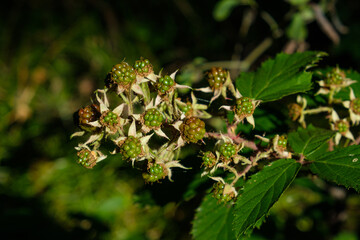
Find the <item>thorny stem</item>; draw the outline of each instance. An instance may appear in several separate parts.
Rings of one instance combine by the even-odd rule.
[[[236,183],[240,178],[240,177],[244,176],[249,172],[253,165],[254,164],[251,164],[247,165],[245,169],[242,171],[236,174],[235,173],[235,178],[231,183],[231,184],[229,185],[234,186]]]

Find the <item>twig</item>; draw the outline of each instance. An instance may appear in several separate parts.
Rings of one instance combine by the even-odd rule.
[[[336,31],[325,16],[324,15],[323,11],[319,5],[317,4],[311,4],[312,9],[313,8],[315,15],[315,17],[320,27],[325,34],[332,40],[334,44],[338,44],[340,40],[340,38],[337,32]]]
[[[223,136],[226,136],[233,140],[236,144],[244,144],[244,146],[252,149],[253,150],[258,150],[258,148],[254,142],[246,140],[245,139],[238,136],[235,136],[235,137],[228,134],[223,134]],[[211,137],[217,139],[222,139],[222,137],[220,133],[217,133],[209,132],[205,134],[205,137]]]

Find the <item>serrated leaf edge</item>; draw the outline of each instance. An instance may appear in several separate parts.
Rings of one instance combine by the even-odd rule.
[[[265,213],[258,218],[255,222],[256,223],[251,224],[241,232],[237,233],[236,232],[236,228],[233,227],[233,230],[235,234],[235,236],[237,240],[240,239],[241,236],[252,227],[254,227],[259,220],[263,217],[267,215],[272,206],[276,203],[277,199],[269,208],[266,213]],[[291,167],[294,165],[298,165],[298,168],[295,173],[288,185],[282,192],[279,196],[278,199],[279,199],[286,190],[289,187],[296,177],[301,167],[302,166],[298,163],[294,161],[293,163],[289,165],[286,169],[284,169],[283,173],[290,167]],[[236,215],[234,212],[234,220]],[[278,174],[281,176],[284,174]],[[251,178],[247,181],[249,181],[253,178]],[[280,178],[279,176],[276,181]],[[265,196],[266,194],[262,195]],[[271,189],[273,189],[272,187]]]

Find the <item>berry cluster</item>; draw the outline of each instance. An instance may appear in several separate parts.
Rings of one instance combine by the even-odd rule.
[[[235,196],[234,193],[224,193],[225,185],[225,184],[219,182],[215,184],[214,183],[213,190],[213,197],[218,200],[218,202],[222,203],[226,203],[230,202]]]
[[[190,118],[185,119],[183,123],[180,126],[180,130],[183,137],[187,142],[191,142],[195,143],[202,139],[204,136],[206,131],[205,128],[205,123],[201,120],[198,118],[194,117],[190,117]]]
[[[339,133],[344,134],[349,130],[349,123],[346,121],[344,120],[340,120],[335,123],[335,128]]]
[[[107,127],[109,128],[112,133],[113,131],[113,133],[117,131],[117,127],[119,124],[120,119],[118,115],[111,111],[107,111],[103,113],[100,118],[100,122],[102,126]]]
[[[163,76],[165,77],[158,78],[156,85],[156,87],[160,94],[162,94],[162,95],[167,93],[170,92],[175,84],[175,81],[168,75]]]
[[[236,145],[232,144],[233,143],[228,143],[224,142],[226,143],[221,144],[219,148],[219,151],[222,157],[226,160],[230,159],[232,157],[236,154]]]
[[[160,113],[160,111],[155,108],[151,108],[144,113],[143,117],[143,121],[146,126],[150,128],[155,128],[153,129],[159,128],[164,121],[165,120],[164,116]]]
[[[215,167],[216,161],[217,163],[215,155],[210,151],[206,151],[208,152],[203,153],[202,160],[202,165],[206,168],[212,168],[214,165]]]
[[[153,72],[153,68],[152,65],[148,59],[145,59],[141,57],[140,60],[137,60],[134,65],[134,69],[135,69],[137,75],[145,77],[146,76]]]
[[[93,131],[97,128],[88,124],[91,122],[98,120],[100,116],[100,110],[99,105],[93,104],[83,108],[78,111],[79,123],[79,127],[84,130],[89,131]]]
[[[280,136],[279,136],[277,144],[278,148],[283,151],[287,149],[287,137],[284,135]]]
[[[235,110],[238,116],[243,117],[251,116],[253,114],[255,107],[253,102],[250,98],[246,97],[242,97],[236,100],[236,105]]]
[[[94,167],[96,164],[96,158],[92,152],[90,150],[86,149],[82,149],[77,153],[78,157],[78,163],[79,163],[83,166],[90,169]]]
[[[122,85],[127,85],[133,83],[136,78],[136,76],[135,69],[125,62],[122,62],[122,63],[114,65],[110,74],[111,74],[111,78],[112,82]]]
[[[227,71],[220,67],[212,67],[206,74],[206,79],[208,80],[209,84],[212,89],[220,89],[225,82],[227,77]]]
[[[325,82],[327,86],[334,85],[339,85],[343,84],[343,83],[345,79],[345,73],[339,69],[338,68],[334,68],[334,69],[326,74]]]
[[[133,136],[129,136],[121,145],[120,148],[120,153],[123,157],[125,159],[131,158],[135,158],[139,156],[142,152],[142,148],[141,143],[139,139]]]
[[[237,155],[240,146],[233,143],[233,138],[237,137],[235,132],[228,128],[228,134],[220,134],[216,132],[206,133],[205,123],[202,119],[208,119],[213,116],[208,111],[211,102],[222,96],[228,101],[227,93],[231,92],[235,98],[239,95],[230,79],[228,71],[218,67],[212,68],[205,74],[210,86],[196,91],[213,92],[214,96],[205,104],[201,104],[195,93],[191,91],[191,101],[183,101],[177,92],[177,88],[186,88],[175,82],[176,72],[168,75],[155,74],[149,59],[140,58],[133,66],[125,62],[113,66],[106,79],[106,88],[95,90],[97,105],[88,106],[78,111],[79,125],[97,128],[87,140],[77,146],[79,161],[84,167],[91,168],[98,162],[106,158],[101,149],[108,149],[108,145],[102,146],[103,142],[111,142],[115,145],[111,153],[123,160],[131,160],[133,165],[144,160],[147,167],[142,176],[147,183],[158,182],[167,176],[171,181],[172,167],[185,168],[179,159],[181,155],[181,148],[192,143],[200,143],[214,144],[213,140],[206,141],[208,137],[219,141],[214,150],[203,153],[201,157],[203,169],[202,176],[207,175],[218,182],[214,188],[213,194],[215,198],[224,203],[231,201],[237,194],[235,187],[236,180],[241,178],[242,164],[256,164],[257,159],[248,159],[244,156]],[[248,122],[254,125],[254,121],[251,121],[253,112],[259,101],[245,97],[240,97],[236,102],[235,106],[223,106],[227,111],[235,110],[237,122],[232,125],[234,126],[246,117]],[[216,176],[218,167],[235,175],[234,182],[226,185],[220,176]],[[110,94],[117,94],[117,106],[112,106],[113,97],[109,97]],[[72,135],[81,136],[86,133],[82,131]],[[160,139],[153,140],[153,135],[158,135]],[[138,168],[146,166],[139,164]],[[213,126],[215,131],[217,127]]]
[[[118,123],[118,116],[114,113],[110,111],[106,113],[103,116],[103,117],[102,121],[107,124],[112,125],[114,125]]]
[[[155,164],[150,164],[150,166],[148,168],[148,173],[144,173],[143,176],[146,182],[156,182],[166,177],[167,175],[166,168],[161,164],[153,163]]]
[[[350,107],[355,114],[360,115],[360,99],[358,98],[356,98],[352,100],[350,104]]]
[[[190,116],[192,113],[193,108],[192,110],[192,104],[189,102],[187,102],[186,105],[181,107],[182,112],[184,112],[186,116]]]

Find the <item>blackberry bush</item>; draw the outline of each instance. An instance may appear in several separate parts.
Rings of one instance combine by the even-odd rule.
[[[360,135],[354,136],[351,129],[360,123],[360,100],[354,96],[360,96],[360,83],[348,76],[360,76],[347,71],[347,78],[342,70],[337,68],[319,76],[326,76],[325,80],[313,81],[310,67],[314,67],[324,54],[316,52],[304,52],[291,55],[281,54],[261,65],[259,71],[246,73],[241,72],[234,82],[226,70],[214,66],[205,75],[211,86],[180,94],[176,89],[186,87],[176,83],[176,72],[162,77],[160,73],[155,74],[148,59],[141,59],[135,63],[135,69],[124,62],[114,66],[110,76],[112,82],[117,83],[117,89],[105,87],[95,91],[96,105],[86,107],[78,112],[81,127],[91,124],[97,130],[92,132],[81,131],[71,135],[87,137],[85,141],[78,144],[78,162],[88,168],[94,167],[96,163],[107,157],[102,151],[107,151],[116,156],[132,161],[132,166],[143,171],[143,178],[146,183],[154,183],[166,178],[172,180],[172,169],[177,168],[185,169],[178,174],[199,173],[189,185],[192,189],[204,183],[197,178],[204,177],[215,182],[212,194],[218,202],[230,204],[220,211],[206,197],[197,215],[194,225],[219,218],[218,213],[231,214],[221,218],[234,229],[233,236],[239,239],[268,213],[269,209],[289,186],[301,170],[302,176],[313,175],[359,191],[360,165]],[[192,157],[191,161],[198,161],[201,170],[190,169],[183,165],[180,158],[204,150],[206,144],[207,149],[216,150],[202,153],[198,158]],[[209,203],[215,210],[208,212],[205,218],[201,219],[203,209],[207,208]],[[317,84],[318,92],[308,91]],[[281,106],[289,106],[289,116],[285,117],[288,111]],[[340,112],[343,119],[340,119],[335,109]],[[182,99],[191,97],[191,103]],[[296,99],[296,102],[285,103],[292,99]],[[131,85],[130,91],[123,87]],[[322,124],[325,129],[316,127]],[[197,91],[202,91],[201,98]],[[114,97],[108,98],[111,93]],[[256,108],[260,109],[254,114]]]

